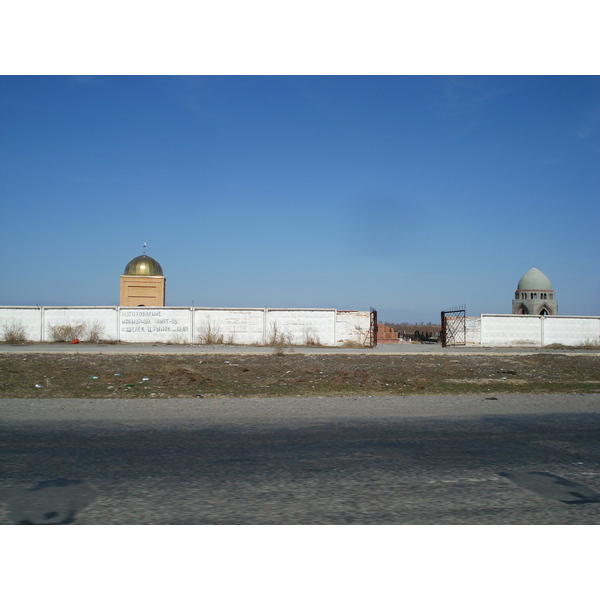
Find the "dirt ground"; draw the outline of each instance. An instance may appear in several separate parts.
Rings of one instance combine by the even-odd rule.
[[[483,394],[488,395],[514,393],[600,393],[600,356],[579,354],[483,355],[375,355],[247,354],[231,355],[213,354],[192,355],[142,354],[66,354],[0,353],[0,398],[151,398],[325,396],[381,396],[427,394]]]

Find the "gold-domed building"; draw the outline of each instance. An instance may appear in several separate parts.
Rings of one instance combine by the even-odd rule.
[[[161,265],[155,259],[143,254],[129,261],[121,277],[120,290],[120,306],[165,306],[165,296],[166,282]]]

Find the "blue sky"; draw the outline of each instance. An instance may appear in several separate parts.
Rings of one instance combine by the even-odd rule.
[[[128,261],[146,249],[162,265],[167,279],[167,304],[172,306],[377,308],[382,321],[439,321],[439,311],[466,303],[468,314],[509,313],[517,281],[535,263],[553,282],[561,314],[600,315],[600,76],[1,76],[0,81],[0,200],[2,204],[0,305],[117,305],[120,275]]]

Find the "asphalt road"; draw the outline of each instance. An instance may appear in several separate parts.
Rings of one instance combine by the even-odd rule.
[[[492,399],[480,396],[367,398],[156,400],[2,400],[0,406],[0,522],[73,522],[77,524],[596,524],[600,522],[600,395],[570,396],[513,396]]]

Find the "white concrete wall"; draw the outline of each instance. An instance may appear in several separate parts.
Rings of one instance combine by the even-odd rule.
[[[192,343],[192,316],[190,308],[156,307],[120,307],[118,312],[119,324],[119,341],[129,343]]]
[[[278,309],[260,308],[242,309],[175,307],[0,307],[0,339],[4,339],[4,330],[14,325],[22,325],[28,340],[34,342],[52,342],[52,327],[60,325],[84,326],[83,342],[93,328],[102,340],[135,343],[203,343],[207,328],[225,344],[249,344],[268,345],[276,331],[283,336],[283,341],[294,345],[319,344],[326,346],[341,346],[348,343],[363,345],[367,344],[370,324],[370,311],[338,311],[334,309]],[[480,318],[466,317],[467,345],[480,345],[490,347],[540,347],[553,344],[569,346],[588,345],[600,345],[600,317],[512,315],[484,315]]]
[[[337,311],[333,309],[207,308],[175,307],[0,307],[0,339],[3,339],[3,325],[22,324],[28,340],[34,342],[53,342],[53,328],[63,325],[81,328],[84,333],[80,337],[81,341],[86,341],[88,332],[94,330],[102,340],[130,343],[178,343],[197,344],[210,343],[270,345],[276,333],[281,343],[296,345],[318,345],[329,346],[342,345],[347,342],[364,344],[367,340],[371,317],[368,311]]]
[[[338,311],[336,316],[335,337],[335,345],[343,345],[347,343],[363,346],[369,344],[370,312],[366,311]]]
[[[70,326],[74,328],[80,328],[82,341],[89,338],[92,333],[105,340],[118,340],[117,318],[118,312],[118,307],[0,307],[0,338],[4,337],[4,328],[15,324],[22,325],[27,339],[33,342],[40,342],[53,341],[53,328],[57,326]]]
[[[528,315],[481,315],[481,345],[494,347],[499,346],[541,346],[542,341],[541,336],[540,317]]]
[[[585,317],[554,315],[550,316],[528,315],[489,315],[483,314],[481,318],[481,345],[492,347],[541,347],[553,344],[561,344],[567,346],[592,345],[600,344],[600,317],[593,316]]]
[[[215,339],[222,339],[221,343],[246,345],[255,344],[263,344],[265,325],[265,309],[252,309],[194,308],[193,311],[194,325],[193,329],[194,343],[200,344],[209,342],[211,337]]]
[[[105,340],[118,340],[117,323],[117,307],[43,307],[41,311],[43,337],[41,341],[53,341],[53,327],[57,326],[66,325],[73,327],[83,326],[81,337],[82,341],[89,338],[90,332],[94,331],[99,338]]]
[[[314,345],[335,346],[335,331],[336,311],[332,309],[315,310],[297,309],[269,309],[266,316],[265,344],[271,345],[275,335],[282,336],[283,340],[295,345]]]
[[[574,346],[579,345],[600,345],[600,317],[586,317],[551,315],[545,317],[542,322],[543,326],[543,337],[544,345],[559,344]]]
[[[26,338],[31,341],[40,342],[42,339],[42,309],[39,307],[0,307],[0,336],[3,340],[7,329],[14,326],[23,327]]]
[[[481,319],[474,317],[466,317],[466,346],[477,346],[481,345]]]

